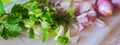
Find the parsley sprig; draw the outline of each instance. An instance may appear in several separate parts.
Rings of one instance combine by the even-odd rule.
[[[72,19],[71,14],[73,13],[73,9],[71,8],[67,10],[66,11],[64,15],[61,12],[60,14],[58,10],[57,12],[56,6],[55,4],[50,2],[50,0],[31,0],[27,2],[26,2],[23,4],[15,4],[12,8],[10,13],[6,14],[5,11],[2,1],[0,0],[0,17],[3,17],[0,20],[1,20],[0,23],[0,33],[1,37],[4,37],[2,38],[7,39],[11,37],[16,37],[20,36],[24,26],[28,31],[29,37],[30,38],[35,38],[35,34],[34,29],[35,31],[34,27],[35,25],[39,25],[41,29],[42,30],[40,30],[42,34],[41,33],[42,38],[42,42],[45,42],[47,39],[47,37],[53,35],[51,36],[56,36],[56,35],[58,36],[56,41],[59,43],[67,44],[70,35],[68,27],[71,21],[75,19]],[[62,34],[59,35],[58,32],[60,32],[61,29],[60,28],[61,24],[64,28]]]

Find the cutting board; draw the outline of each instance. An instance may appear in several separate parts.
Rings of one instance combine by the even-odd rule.
[[[69,45],[107,45],[108,43],[108,45],[112,44],[110,45],[114,44],[114,42],[115,41],[111,41],[111,42],[108,40],[113,40],[114,37],[116,37],[116,35],[120,32],[119,30],[120,30],[119,26],[120,28],[120,10],[116,10],[114,14],[112,14],[114,15],[110,17],[106,17],[106,21],[104,21],[108,24],[106,25],[108,26],[104,27],[91,26],[82,32],[79,33],[80,38],[81,38],[79,42],[77,43],[71,43],[70,41]],[[41,40],[29,39],[28,39],[26,31],[23,36],[19,38],[10,39],[8,40],[0,39],[0,45],[9,45],[7,44],[12,45],[54,45],[55,43],[54,39],[52,38],[54,37],[50,37],[48,41],[46,43],[42,43]],[[7,3],[10,5],[5,5],[6,9],[4,9],[8,12],[10,12],[11,6],[16,3],[23,3],[26,1],[22,0],[20,1],[15,1],[15,3],[11,2],[12,3]],[[117,45],[116,42],[115,43],[116,45]],[[120,45],[119,43],[118,45]],[[117,31],[117,34],[116,33]],[[120,34],[119,35],[120,37]]]

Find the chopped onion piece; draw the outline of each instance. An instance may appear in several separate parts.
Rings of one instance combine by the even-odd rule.
[[[83,14],[76,17],[78,18],[76,18],[79,23],[89,22],[88,21],[88,20],[86,16],[87,16],[87,13],[85,13]]]
[[[112,3],[115,4],[116,7],[120,8],[120,0],[112,0]]]
[[[98,19],[96,19],[94,23],[96,25],[100,27],[105,27],[106,25],[102,20]]]
[[[90,10],[92,6],[93,5],[88,2],[86,0],[85,2],[81,2],[80,5],[80,13],[84,13]]]
[[[113,13],[113,4],[112,6],[111,2],[107,1],[105,1],[101,3],[98,7],[99,12],[103,15],[106,16],[111,16]]]
[[[59,5],[62,5],[60,6],[66,10],[70,7],[70,2],[63,2]]]

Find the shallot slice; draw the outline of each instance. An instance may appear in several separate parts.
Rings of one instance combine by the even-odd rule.
[[[79,23],[78,22],[79,28],[79,30],[80,32],[84,30],[85,28],[83,24]]]
[[[83,31],[88,25],[87,26],[88,22],[87,13],[83,13],[85,14],[82,14],[78,16],[77,16],[76,20],[77,19],[79,27],[79,31]]]
[[[112,3],[115,4],[116,7],[120,8],[120,0],[112,0]]]
[[[97,15],[94,9],[91,9],[88,13],[88,15],[93,17],[97,16]]]
[[[114,8],[113,10],[113,4],[112,6],[111,2],[107,1],[103,1],[98,7],[99,12],[103,15],[106,16],[111,16],[113,13]]]
[[[94,24],[95,25],[101,27],[105,27],[106,26],[105,22],[101,21],[103,20],[97,19],[93,22]]]
[[[92,4],[88,3],[90,2],[85,1],[83,2],[81,2],[80,5],[80,12],[81,14],[86,12],[90,10],[92,8]]]
[[[82,14],[76,17],[76,18],[79,23],[83,23],[88,22],[88,20],[86,16],[87,16],[87,13],[83,13],[85,14]]]
[[[70,2],[64,2],[66,1],[62,2],[61,1],[60,6],[66,10],[70,7]]]

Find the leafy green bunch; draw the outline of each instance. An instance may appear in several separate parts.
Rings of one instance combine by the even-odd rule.
[[[1,37],[5,38],[3,39],[8,39],[10,37],[16,37],[20,36],[23,29],[24,28],[26,28],[27,29],[29,34],[29,38],[35,38],[35,34],[34,30],[35,31],[34,27],[35,25],[39,25],[39,26],[41,33],[42,38],[42,42],[45,42],[48,36],[56,36],[56,39],[57,43],[67,44],[69,40],[68,40],[70,36],[70,30],[68,29],[69,27],[70,22],[73,22],[71,21],[75,19],[72,19],[71,14],[73,13],[73,9],[71,8],[67,10],[66,11],[64,15],[57,10],[56,5],[50,2],[50,0],[31,0],[27,2],[26,2],[23,4],[15,4],[12,8],[10,13],[5,13],[5,10],[1,0],[0,1],[0,18],[1,16],[0,21],[0,33]],[[61,31],[61,26],[63,27],[62,32]]]

